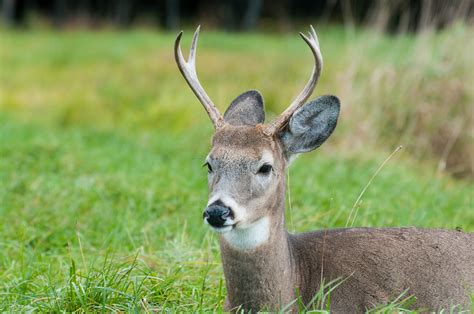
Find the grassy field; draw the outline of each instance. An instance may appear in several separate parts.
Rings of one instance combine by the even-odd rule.
[[[206,170],[201,166],[208,150],[212,128],[204,112],[181,77],[174,62],[172,48],[175,35],[141,30],[127,32],[51,31],[16,32],[0,30],[0,286],[0,311],[85,311],[106,310],[143,311],[147,310],[198,311],[222,310],[225,290],[216,236],[203,225],[201,217],[206,199]],[[349,226],[412,226],[474,230],[472,167],[472,108],[474,93],[473,29],[457,26],[440,34],[388,37],[364,31],[349,35],[335,26],[318,30],[326,65],[316,94],[336,94],[342,99],[341,120],[333,136],[320,150],[299,158],[290,168],[291,211],[287,212],[288,227],[292,232],[346,226],[352,207],[358,212]],[[311,58],[307,48],[297,35],[251,35],[208,32],[204,28],[198,51],[198,70],[201,81],[221,110],[242,91],[256,87],[264,94],[269,118],[278,114],[300,90],[309,75]],[[379,166],[399,144],[405,147],[387,163],[356,205],[356,200]],[[184,47],[188,47],[192,31],[186,30]]]

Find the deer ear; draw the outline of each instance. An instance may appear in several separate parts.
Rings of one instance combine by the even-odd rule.
[[[280,137],[287,155],[312,151],[321,145],[332,133],[336,126],[340,108],[340,101],[336,96],[322,96],[306,104],[300,108],[294,113],[285,129],[280,133]]]
[[[234,100],[232,102],[229,107],[226,111],[224,115],[224,120],[228,123],[232,125],[255,125],[264,122],[265,116],[263,100],[262,96],[259,92],[254,90],[250,90],[240,95]]]

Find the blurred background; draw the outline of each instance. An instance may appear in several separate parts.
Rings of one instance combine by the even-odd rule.
[[[98,45],[108,45],[108,52],[133,67],[153,43],[152,34],[164,38],[183,28],[189,29],[186,38],[197,24],[202,24],[204,32],[214,31],[204,41],[199,57],[212,59],[212,65],[207,59],[199,63],[205,84],[223,106],[238,92],[234,87],[263,89],[268,107],[275,114],[303,84],[310,66],[305,46],[297,42],[297,32],[306,30],[309,24],[315,25],[324,39],[323,50],[334,50],[324,54],[329,65],[321,81],[327,92],[336,93],[344,99],[345,114],[358,110],[361,117],[346,122],[352,125],[346,139],[367,144],[366,137],[378,141],[407,145],[414,157],[434,159],[440,171],[447,171],[457,177],[473,178],[473,126],[472,121],[473,77],[469,70],[474,62],[470,54],[473,47],[471,32],[474,19],[474,0],[410,0],[384,1],[356,0],[299,1],[279,0],[273,1],[253,0],[204,1],[168,0],[111,0],[105,1],[83,0],[1,0],[1,13],[4,31],[19,30],[24,34],[4,33],[2,62],[10,63],[7,57],[20,58],[19,54],[46,53],[44,57],[30,56],[44,61],[67,60],[79,62],[73,55],[92,54]],[[137,93],[133,106],[164,106],[171,111],[180,105],[168,106],[165,94],[174,94],[164,70],[144,71],[134,78],[135,83],[142,76],[164,81],[152,91]],[[246,75],[235,81],[245,70],[234,68],[225,60],[240,52],[242,57],[233,61],[249,64],[262,55],[269,55],[271,60],[252,67]],[[159,38],[155,43],[156,53],[146,70],[152,70],[160,58],[166,58],[167,67],[174,61],[170,58],[172,39],[168,36],[166,50]],[[13,76],[18,75],[16,69],[7,66],[3,70],[3,87],[12,83]],[[214,86],[204,76],[218,73],[228,80]],[[9,107],[9,96],[19,96],[11,90],[4,91],[1,107]],[[25,42],[29,47],[21,47],[10,34],[17,34],[16,39],[31,35],[31,39]],[[63,33],[45,35],[46,30],[72,31],[69,36]],[[97,99],[99,107],[105,110],[104,103],[111,101],[110,97]],[[247,34],[268,33],[264,41]],[[181,80],[174,84],[185,90],[184,95],[191,95]],[[30,72],[36,68],[25,64],[24,71]],[[43,40],[51,40],[58,45],[53,48]],[[130,50],[140,50],[136,55],[124,55]],[[120,73],[129,70],[126,65],[116,71]],[[100,41],[108,33],[109,44]],[[278,78],[270,77],[270,73],[277,72]],[[72,55],[61,49],[73,49]],[[86,31],[91,35],[90,39],[84,38]],[[52,71],[62,68],[59,63]],[[170,72],[177,73],[171,64]],[[113,114],[106,112],[103,119]],[[103,30],[102,35],[92,33]],[[144,101],[147,94],[152,98]],[[133,40],[142,40],[137,45]],[[9,68],[16,74],[8,73]],[[144,37],[150,36],[148,43]]]
[[[221,112],[242,92],[257,88],[264,96],[268,122],[284,110],[308,80],[313,64],[311,53],[297,33],[308,31],[310,23],[317,29],[325,66],[313,96],[333,94],[341,98],[341,115],[335,132],[320,149],[300,157],[288,170],[287,224],[290,232],[353,226],[413,226],[474,231],[474,0],[372,0],[273,0],[228,0],[216,1],[166,0],[0,0],[0,266],[0,311],[120,311],[167,310],[184,312],[221,310],[225,294],[217,239],[202,223],[202,209],[207,200],[207,176],[202,164],[209,148],[213,129],[205,112],[181,76],[174,61],[173,46],[178,31],[184,29],[182,48],[186,56],[195,26],[202,25],[197,52],[197,70],[200,81]],[[391,155],[401,145],[403,149]]]
[[[306,20],[316,23],[342,23],[348,27],[367,25],[382,31],[397,32],[416,32],[428,29],[441,29],[457,21],[472,23],[474,14],[474,3],[470,0],[443,1],[439,0],[398,0],[394,1],[374,0],[323,0],[319,1],[303,0],[277,0],[273,1],[255,0],[194,1],[190,0],[61,0],[3,0],[2,11],[7,24],[17,26],[26,26],[31,15],[37,15],[56,27],[80,26],[99,27],[109,23],[122,28],[142,24],[169,30],[177,29],[183,25],[200,23],[222,29],[234,31],[270,30],[289,31]]]

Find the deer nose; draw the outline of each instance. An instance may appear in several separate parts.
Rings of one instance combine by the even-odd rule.
[[[223,227],[225,223],[228,218],[232,218],[232,213],[230,208],[229,207],[218,204],[213,204],[209,206],[208,206],[204,212],[203,217],[211,226],[218,228]]]

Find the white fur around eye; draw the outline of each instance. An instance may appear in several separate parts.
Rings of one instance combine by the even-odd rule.
[[[261,174],[257,173],[254,178],[254,180],[256,180],[260,186],[261,189],[266,189],[271,184],[272,180],[274,177],[274,171],[272,170],[267,174]]]
[[[262,154],[261,160],[261,164],[268,164],[273,165],[274,159],[273,160],[273,155],[270,150],[265,149]]]

